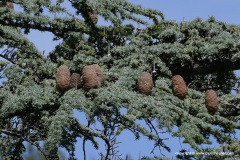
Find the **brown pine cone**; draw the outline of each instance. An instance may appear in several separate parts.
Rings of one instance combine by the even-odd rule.
[[[88,90],[93,88],[97,88],[101,87],[104,83],[105,80],[102,68],[98,65],[96,64],[92,64],[94,65],[89,65],[84,67],[83,70],[83,74],[82,79],[84,88]]]
[[[57,90],[61,93],[63,93],[69,89],[70,81],[70,72],[67,66],[65,65],[61,65],[61,66],[57,68],[56,77],[56,86]]]
[[[94,24],[97,24],[98,20],[98,16],[96,11],[92,11],[88,12],[89,15]]]
[[[211,89],[210,89],[206,91],[205,96],[205,102],[206,108],[207,108],[209,113],[212,114],[213,114],[218,110],[219,100],[218,102],[218,97],[215,91]]]
[[[153,80],[151,74],[147,72],[143,72],[140,77],[138,81],[138,86],[137,84],[138,90],[139,92],[146,95],[150,95],[153,87]]]
[[[174,96],[176,96],[181,99],[184,99],[186,97],[187,91],[187,87],[185,82],[182,76],[178,75],[176,75],[172,77],[172,83],[171,81],[172,89]]]
[[[81,77],[79,73],[72,73],[71,77],[70,78],[70,88],[76,88],[76,89],[80,88],[81,84]]]
[[[97,75],[99,78],[99,80],[101,84],[101,86],[104,85],[105,81],[104,72],[102,68],[97,64],[96,64],[91,65],[95,68],[95,71]]]
[[[14,11],[14,4],[11,2],[0,2],[0,7],[6,7],[7,5],[8,9],[9,7],[11,11]]]

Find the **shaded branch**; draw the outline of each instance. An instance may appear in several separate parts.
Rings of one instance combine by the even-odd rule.
[[[17,131],[12,131],[1,129],[0,128],[0,132],[7,135],[15,137],[20,138],[22,137],[20,133],[19,134],[15,132]]]
[[[240,105],[227,105],[227,110],[221,111],[220,114],[221,116],[227,118],[228,117],[232,117],[232,116],[236,117],[240,115]]]
[[[171,71],[172,69],[173,74],[192,75],[201,75],[214,73],[218,72],[219,73],[223,73],[225,72],[232,71],[240,69],[240,60],[232,61],[230,57],[229,59],[220,59],[210,62],[212,63],[206,62],[198,62],[200,63],[194,62],[195,63],[191,66],[192,65],[179,66],[179,64],[174,64],[169,67],[170,69]]]
[[[1,58],[3,58],[8,61],[12,63],[13,64],[15,64],[16,58],[16,54],[15,56],[13,52],[14,50],[13,48],[10,52],[8,49],[5,49],[0,55]]]
[[[240,60],[238,60],[234,62],[229,58],[230,59],[219,59],[214,61],[210,63],[202,63],[197,65],[197,64],[193,66],[191,73],[194,74],[205,74],[217,72],[223,72],[236,70],[240,69]]]

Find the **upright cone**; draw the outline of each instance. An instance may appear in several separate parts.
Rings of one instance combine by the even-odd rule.
[[[94,24],[97,24],[98,20],[98,16],[96,11],[92,11],[88,12],[89,15]]]
[[[176,75],[172,77],[172,82],[171,82],[173,94],[178,97],[178,98],[183,99],[186,97],[187,91],[187,87],[185,82],[182,76],[178,75]]]
[[[213,114],[218,110],[219,100],[218,102],[218,97],[215,91],[211,89],[210,89],[206,91],[205,96],[205,102],[206,108],[207,108],[209,113],[212,114]]]
[[[84,89],[88,90],[93,88],[97,88],[101,87],[104,83],[105,80],[104,75],[102,68],[98,65],[96,64],[92,64],[94,65],[89,65],[84,67],[83,70],[82,80]]]
[[[104,86],[105,80],[105,78],[103,70],[98,64],[94,64],[92,65],[95,70],[96,73],[98,77],[102,87],[103,84]]]
[[[0,9],[2,7],[6,7],[7,5],[8,9],[9,7],[11,11],[14,11],[14,4],[11,2],[0,2]]]
[[[147,72],[143,72],[140,77],[138,81],[138,86],[137,84],[138,90],[139,92],[146,95],[150,95],[153,87],[153,80],[151,74]]]
[[[70,72],[67,66],[65,65],[61,65],[61,66],[57,68],[56,77],[56,89],[61,93],[63,93],[69,89],[70,85]]]
[[[79,73],[72,73],[71,77],[70,78],[70,88],[76,88],[76,89],[80,88],[81,84],[81,77]]]

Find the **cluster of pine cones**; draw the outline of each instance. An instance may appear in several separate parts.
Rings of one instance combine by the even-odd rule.
[[[82,71],[82,76],[78,73],[74,73],[70,74],[70,72],[67,66],[65,65],[61,65],[61,66],[57,68],[56,77],[56,89],[61,93],[67,92],[66,91],[71,88],[75,88],[77,89],[82,86],[84,90],[89,90],[94,88],[98,88],[104,85],[105,81],[104,73],[102,68],[97,64],[91,64],[93,65],[88,65],[83,68]],[[183,100],[186,97],[187,93],[187,86],[182,76],[178,75],[174,75],[171,80],[171,84],[173,95]],[[140,93],[146,95],[150,95],[154,84],[153,83],[152,75],[151,74],[147,72],[143,72],[140,76],[137,83],[137,88]],[[218,109],[219,102],[218,101],[218,97],[215,91],[213,90],[207,90],[205,94],[205,104],[210,114],[214,114]]]
[[[104,85],[105,79],[104,75],[103,70],[99,65],[95,64],[91,65],[88,65],[84,67],[82,72],[82,76],[81,77],[80,73],[72,73],[71,75],[70,71],[66,65],[61,65],[61,66],[57,68],[56,75],[56,88],[60,93],[64,93],[65,92],[69,89],[71,88],[75,88],[77,89],[81,87],[81,85],[84,89],[88,90],[94,88],[98,88]]]
[[[186,97],[187,91],[187,87],[185,82],[181,75],[176,75],[172,77],[172,86],[173,94],[178,97],[178,98],[183,99]],[[218,109],[219,101],[218,102],[218,97],[215,91],[211,89],[208,89],[205,93],[205,105],[208,110],[208,111],[210,114],[214,114]]]
[[[178,75],[174,75],[171,80],[171,84],[173,95],[183,100],[186,97],[187,93],[187,87],[185,82],[182,76]],[[147,72],[143,72],[140,77],[138,81],[138,91],[143,94],[148,95],[150,95],[153,87],[153,80],[151,74]],[[210,89],[206,91],[205,96],[205,104],[207,109],[210,114],[214,114],[218,109],[219,101],[218,102],[218,97],[215,91],[211,89]]]

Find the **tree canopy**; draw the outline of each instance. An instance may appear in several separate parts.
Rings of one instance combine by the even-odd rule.
[[[212,17],[206,20],[198,19],[180,22],[166,20],[162,12],[132,4],[125,0],[58,0],[54,1],[44,0],[11,0],[7,1],[0,1],[0,42],[1,52],[0,67],[2,83],[0,94],[0,151],[4,159],[23,159],[22,154],[25,150],[24,141],[34,145],[46,159],[60,159],[57,152],[59,147],[67,149],[69,159],[77,159],[75,153],[77,138],[83,138],[83,144],[90,140],[95,148],[99,149],[98,138],[106,143],[106,151],[100,155],[101,159],[107,160],[116,155],[114,151],[114,145],[118,136],[124,130],[129,130],[138,140],[142,135],[155,142],[152,150],[161,155],[157,148],[171,151],[171,146],[167,146],[161,136],[161,132],[166,132],[174,136],[184,138],[184,142],[188,144],[197,151],[203,151],[200,144],[212,144],[210,136],[215,138],[219,144],[225,143],[229,145],[232,152],[239,156],[238,139],[235,132],[240,129],[239,120],[240,110],[239,104],[240,99],[238,95],[231,94],[232,87],[238,88],[238,77],[234,74],[234,70],[240,69],[240,27],[219,21]],[[53,41],[62,40],[50,53],[41,53],[34,44],[25,36],[33,30],[38,30],[44,32],[51,32],[54,36]],[[88,124],[84,124],[74,115],[74,111],[84,112]],[[112,22],[111,26],[97,25],[98,17],[102,17],[107,21]],[[83,160],[86,159],[86,151],[83,146]],[[15,11],[12,4],[23,10]],[[151,22],[147,22],[142,17],[149,18]],[[144,27],[135,27],[136,22]],[[143,126],[139,121],[146,123],[148,127]],[[100,123],[101,127],[95,127],[96,123]],[[206,97],[209,90],[210,97]],[[43,146],[38,144],[44,142]]]

